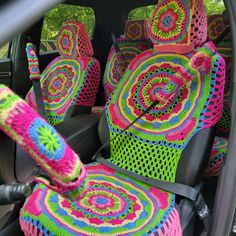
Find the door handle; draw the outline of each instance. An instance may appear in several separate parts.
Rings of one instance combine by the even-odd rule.
[[[0,72],[0,77],[10,77],[11,76],[11,72]]]

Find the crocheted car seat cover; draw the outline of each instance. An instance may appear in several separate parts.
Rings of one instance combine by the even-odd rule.
[[[138,40],[149,39],[148,31],[149,27],[149,24],[147,20],[145,19],[141,20],[127,20],[125,26],[124,37],[128,40]]]
[[[224,57],[226,64],[227,68],[226,73],[226,79],[224,95],[224,107],[222,119],[219,121],[218,128],[218,135],[228,137],[231,120],[230,116],[229,101],[230,84],[231,68],[232,49],[231,36],[229,33],[225,38],[221,40],[217,46],[219,53]],[[222,15],[212,15],[208,17],[208,38],[209,40],[213,40],[220,36],[223,33],[227,26],[225,23]]]
[[[66,56],[66,52],[62,53],[62,45],[64,41],[65,46],[67,41],[71,42],[75,40],[70,33],[74,30],[77,34],[82,33],[79,38],[81,42],[84,36],[84,42],[87,42],[87,35],[84,26],[80,23],[74,21],[64,24],[58,36],[58,42],[61,42],[61,46],[60,52],[62,55],[53,60],[46,68],[41,75],[41,85],[43,98],[48,121],[53,125],[57,124],[63,121],[69,108],[74,105],[79,106],[86,106],[90,107],[94,105],[99,84],[100,76],[100,63],[94,58],[90,57],[91,51],[88,46],[87,50],[82,46],[80,46],[75,57],[68,57],[73,54],[69,44],[67,54]],[[32,87],[26,97],[26,100],[31,107],[37,110],[33,89]],[[77,39],[73,44],[79,41]],[[68,37],[71,35],[72,38]],[[64,40],[62,38],[64,35]],[[81,55],[77,57],[80,53]]]
[[[56,42],[57,49],[62,56],[69,57],[78,57],[85,56],[92,57],[94,53],[93,50],[92,44],[88,34],[86,30],[86,26],[82,23],[79,22],[75,20],[69,20],[64,23],[57,37],[57,44]]]
[[[117,41],[122,52],[122,55],[115,50],[114,46],[112,46],[109,53],[105,70],[103,82],[105,92],[106,100],[112,92],[116,87],[117,83],[120,81],[124,74],[127,67],[134,57],[146,50],[152,48],[152,44],[148,37],[148,29],[149,25],[147,20],[128,20],[126,23],[124,37],[117,39]]]
[[[184,148],[198,130],[212,126],[217,122],[221,114],[223,97],[224,73],[224,60],[217,54],[213,45],[210,43],[189,55],[167,54],[163,56],[153,50],[144,52],[130,64],[125,75],[126,79],[121,81],[114,91],[106,108],[107,121],[109,125],[111,139],[133,120],[156,98],[160,101],[159,105],[142,118],[119,139],[111,143],[111,156],[109,160],[122,167],[149,177],[174,182],[179,159]],[[94,163],[85,167],[89,177],[88,182],[88,187],[83,193],[82,198],[76,201],[70,201],[49,188],[47,182],[37,185],[31,197],[26,202],[21,212],[21,217],[20,221],[22,229],[26,235],[133,235],[181,235],[181,230],[179,216],[175,206],[175,195],[146,185],[118,173],[100,164]]]
[[[100,164],[94,163],[85,167],[90,178],[89,187],[85,192],[85,197],[80,200],[72,202],[41,184],[36,187],[31,197],[25,203],[24,207],[21,212],[20,223],[25,235],[87,235],[151,235],[156,234],[163,235],[167,232],[171,232],[176,236],[181,235],[181,230],[179,222],[179,216],[177,210],[174,208],[175,200],[174,196],[131,179],[108,168]]]
[[[222,165],[226,156],[228,145],[228,139],[223,137],[220,137],[216,136],[214,142],[208,165],[204,173],[204,177],[211,177],[218,176],[220,172],[221,168]]]
[[[111,161],[121,167],[138,173],[145,176],[167,181],[174,182],[179,160],[183,150],[190,140],[193,135],[200,129],[210,127],[217,123],[221,115],[222,109],[224,82],[224,60],[216,51],[216,49],[212,43],[207,43],[200,49],[190,54],[185,55],[169,54],[161,55],[154,50],[145,51],[138,57],[132,61],[126,72],[124,77],[115,90],[106,109],[107,120],[109,125],[110,137],[112,139],[137,117],[157,98],[160,102],[158,106],[140,119],[113,143],[111,143]],[[161,94],[163,99],[159,99]]]
[[[231,72],[230,68],[229,64],[230,66],[232,55],[232,50],[231,35],[229,34],[227,35],[226,35],[224,39],[221,40],[217,46],[218,50],[218,51],[224,58],[227,66],[226,75],[225,95],[225,100],[228,100],[229,92],[229,84],[230,72]],[[210,15],[208,18],[208,39],[210,40],[214,40],[222,34],[228,25],[225,24],[224,20],[222,15]]]
[[[77,154],[75,154],[71,148],[66,144],[63,138],[59,135],[55,129],[51,126],[32,109],[25,101],[20,98],[4,85],[0,85],[0,129],[6,133],[14,140],[21,145],[24,150],[28,152],[50,177],[54,183],[54,187],[50,186],[56,191],[58,191],[63,195],[72,199],[77,199],[87,186],[86,179],[86,171]]]
[[[39,66],[38,58],[36,54],[36,49],[35,45],[31,43],[27,43],[26,46],[26,52],[28,60],[28,66],[30,74],[30,79],[33,80],[40,79],[41,75],[40,71]]]
[[[173,52],[177,53],[182,54],[190,52],[195,48],[202,45],[206,41],[207,33],[207,23],[206,14],[204,6],[203,1],[187,0],[162,0],[158,2],[158,6],[155,11],[152,20],[150,30],[150,38],[155,46],[153,47],[160,52]]]

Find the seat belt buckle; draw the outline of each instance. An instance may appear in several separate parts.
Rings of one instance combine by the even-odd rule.
[[[200,220],[202,221],[204,229],[204,232],[208,233],[207,232],[209,231],[211,220],[210,210],[207,205],[201,193],[199,191],[199,193],[196,200],[194,202],[195,207]]]

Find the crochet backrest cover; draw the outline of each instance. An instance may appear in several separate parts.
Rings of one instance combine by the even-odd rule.
[[[124,36],[116,40],[117,41],[122,52],[122,54],[116,52],[114,45],[111,47],[107,61],[107,63],[104,75],[103,82],[105,92],[106,100],[115,88],[116,88],[117,84],[122,78],[128,65],[132,61],[135,56],[148,49],[152,48],[152,44],[149,38],[148,32],[149,26],[149,22],[146,19],[142,20],[128,20],[125,25]]]
[[[202,1],[196,0],[162,0],[158,5],[154,14],[150,30],[150,35],[153,41],[155,50],[148,50],[138,55],[129,65],[124,76],[113,93],[106,107],[106,115],[111,140],[115,137],[136,118],[153,102],[157,99],[159,104],[139,120],[123,134],[110,144],[110,160],[117,165],[125,169],[136,172],[142,175],[158,179],[174,182],[179,161],[184,149],[194,135],[203,128],[209,128],[215,125],[221,116],[223,97],[225,65],[224,60],[218,53],[213,43],[209,42],[200,47],[206,40],[207,33],[206,14]],[[169,46],[174,53],[169,53]],[[199,23],[195,24],[197,18]],[[195,28],[200,25],[199,30]],[[194,50],[196,46],[200,48]]]
[[[45,108],[48,120],[53,125],[57,124],[63,121],[69,108],[76,106],[90,107],[94,105],[98,88],[100,77],[100,67],[99,62],[93,57],[93,48],[85,27],[83,24],[74,20],[71,20],[64,23],[57,37],[57,48],[60,56],[54,59],[46,68],[43,72],[40,79]],[[30,77],[35,76],[35,73],[40,74],[39,70],[36,70],[38,65],[36,54],[31,44],[29,44],[26,49],[29,63]],[[37,110],[33,89],[31,89],[27,95],[26,100],[33,109]],[[36,64],[33,68],[32,64]]]

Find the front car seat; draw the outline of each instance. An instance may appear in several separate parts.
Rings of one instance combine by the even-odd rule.
[[[168,182],[176,182],[193,186],[198,182],[203,170],[202,164],[209,156],[214,136],[212,132],[221,115],[223,99],[225,65],[224,60],[218,53],[212,43],[207,43],[200,47],[206,39],[206,16],[203,2],[198,0],[194,1],[163,0],[158,5],[153,17],[150,34],[155,46],[155,50],[148,50],[131,62],[123,78],[118,85],[106,106],[106,117],[101,117],[100,130],[100,137],[104,143],[110,138],[110,147],[107,151],[109,155],[108,162],[144,177],[149,177]],[[175,194],[151,186],[129,177],[125,173],[120,173],[105,165],[97,162],[84,166],[79,159],[52,127],[48,126],[24,101],[20,99],[5,87],[1,85],[0,94],[0,127],[23,146],[44,169],[50,175],[50,180],[41,178],[32,195],[27,199],[21,212],[20,223],[25,235],[177,235],[190,235],[190,231],[186,232],[182,220],[186,216],[186,212],[178,208]],[[140,117],[128,130],[123,130],[138,117]],[[167,53],[165,50],[169,45],[174,53]],[[155,101],[159,102],[153,108],[147,109]],[[191,231],[195,225],[191,225]]]
[[[88,113],[91,111],[91,107],[94,105],[98,89],[100,78],[100,65],[97,59],[93,58],[93,48],[88,34],[86,31],[85,25],[74,20],[71,20],[64,23],[57,37],[57,49],[60,55],[51,62],[42,73],[40,81],[42,94],[47,118],[50,124],[55,125],[60,123],[66,119],[79,114]],[[39,70],[35,64],[37,61],[36,53],[33,45],[29,43],[26,48],[29,64],[30,77],[40,76]],[[35,99],[34,91],[32,87],[25,99],[34,110],[37,110]]]

